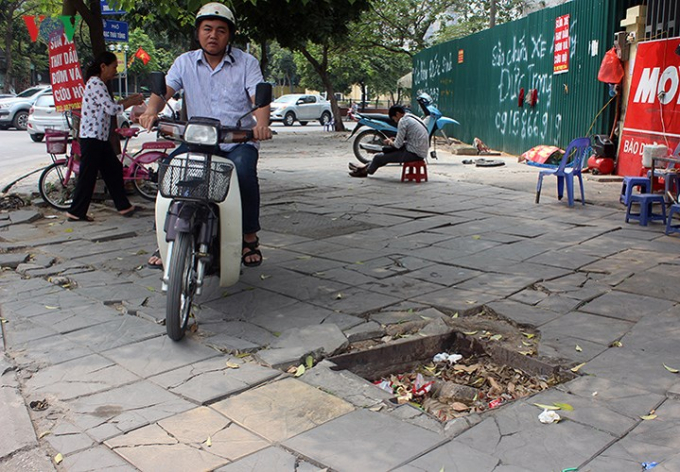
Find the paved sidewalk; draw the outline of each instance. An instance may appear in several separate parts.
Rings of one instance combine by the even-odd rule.
[[[680,376],[663,367],[680,368],[679,238],[665,236],[659,223],[645,227],[624,223],[624,209],[617,203],[620,184],[586,181],[586,204],[571,208],[555,199],[555,182],[546,179],[540,205],[534,204],[536,171],[505,157],[505,168],[477,168],[461,164],[466,157],[440,151],[440,160],[429,164],[429,183],[400,184],[398,167],[387,167],[365,180],[346,176],[351,144],[335,133],[282,133],[263,147],[260,170],[263,199],[261,239],[266,262],[259,268],[245,269],[238,285],[220,289],[212,278],[197,305],[198,329],[179,344],[168,340],[162,322],[165,304],[157,271],[144,266],[154,246],[151,203],[133,219],[122,218],[108,205],[96,205],[94,224],[70,223],[50,210],[30,208],[0,214],[0,304],[5,355],[0,361],[0,416],[5,434],[0,438],[0,470],[286,471],[559,471],[577,467],[581,471],[640,471],[644,462],[659,462],[654,471],[680,471]],[[336,371],[326,359],[360,339],[381,338],[406,321],[469,318],[485,309],[526,330],[531,325],[539,329],[538,357],[566,369],[583,364],[572,381],[482,414],[441,423],[412,406],[393,403],[388,394],[348,371]],[[559,424],[541,425],[535,404],[556,402],[572,404]],[[285,372],[310,354],[319,362],[298,378]],[[45,409],[27,407],[32,402],[45,400]]]

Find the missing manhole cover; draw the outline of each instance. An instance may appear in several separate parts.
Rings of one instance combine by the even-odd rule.
[[[325,238],[352,233],[369,229],[374,228],[375,225],[359,221],[341,217],[332,217],[328,215],[321,215],[303,212],[292,212],[280,214],[261,216],[262,226],[271,231],[312,238]]]
[[[454,332],[446,334],[419,338],[415,340],[380,346],[369,350],[340,355],[330,359],[337,366],[337,370],[348,370],[374,383],[381,388],[394,394],[394,401],[400,403],[410,403],[442,421],[446,421],[472,413],[480,413],[520,398],[528,396],[551,387],[566,379],[558,368],[491,343],[483,343],[459,333]],[[437,353],[458,353],[464,357],[453,364],[446,361],[432,362]]]

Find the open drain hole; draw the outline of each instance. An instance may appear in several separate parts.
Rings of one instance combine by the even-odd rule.
[[[335,364],[334,370],[348,370],[376,384],[376,388],[381,388],[393,394],[392,401],[396,403],[409,403],[443,422],[473,413],[480,413],[536,393],[573,378],[573,374],[561,370],[559,366],[550,365],[535,358],[528,357],[492,342],[483,342],[458,332],[451,332],[446,334],[422,337],[417,339],[379,346],[371,349],[344,354],[328,359]],[[463,358],[454,363],[446,361],[434,362],[433,358],[438,353],[461,354]]]

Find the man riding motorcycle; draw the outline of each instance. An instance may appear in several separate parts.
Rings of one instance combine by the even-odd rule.
[[[251,55],[231,46],[236,28],[235,18],[231,10],[221,3],[207,3],[197,12],[195,24],[197,39],[202,48],[179,55],[166,75],[167,89],[165,99],[170,99],[177,91],[184,90],[184,100],[188,118],[198,116],[218,119],[225,126],[237,126],[239,119],[252,110],[255,96],[255,86],[264,80],[257,59]],[[252,129],[255,142],[236,144],[222,144],[220,154],[233,162],[237,172],[242,202],[243,247],[242,256],[243,265],[251,267],[261,265],[262,259],[257,233],[260,229],[259,219],[260,201],[259,181],[257,175],[257,163],[259,155],[259,141],[271,139],[272,133],[269,127],[269,105],[253,111],[253,116],[246,116],[240,125]],[[154,124],[158,114],[165,105],[161,97],[152,94],[147,110],[139,117],[140,124],[149,131]],[[148,262],[154,265],[161,266],[160,257],[155,255]],[[187,152],[185,148],[179,147],[171,156]]]

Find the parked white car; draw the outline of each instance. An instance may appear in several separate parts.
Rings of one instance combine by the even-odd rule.
[[[0,129],[7,129],[12,126],[18,130],[25,130],[27,125],[27,120],[30,107],[32,106],[39,97],[47,93],[51,93],[51,86],[47,85],[40,85],[25,90],[14,97],[0,99]]]
[[[60,130],[65,131],[70,129],[69,125],[64,113],[56,111],[53,93],[48,93],[39,97],[29,111],[26,129],[31,139],[35,142],[41,142],[44,138],[46,129]],[[117,126],[120,128],[130,127],[130,122],[123,113],[117,115]]]
[[[318,120],[324,126],[332,120],[331,103],[320,96],[312,94],[288,94],[280,97],[271,103],[270,108],[270,122],[281,121],[286,126],[292,126],[296,120],[304,126],[310,121]]]

